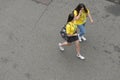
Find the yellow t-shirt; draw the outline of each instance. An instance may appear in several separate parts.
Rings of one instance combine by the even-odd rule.
[[[80,18],[77,20],[75,20],[76,24],[79,25],[84,24],[86,22],[87,16],[90,11],[87,9],[88,11],[88,13],[84,13],[86,12],[83,10],[81,12]],[[74,11],[74,16],[77,16],[78,14],[78,13],[75,9]]]
[[[69,22],[66,26],[66,33],[70,35],[74,34],[76,32],[77,28],[77,27],[73,22]]]

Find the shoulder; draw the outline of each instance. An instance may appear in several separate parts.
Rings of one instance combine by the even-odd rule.
[[[66,24],[66,28],[70,28],[71,26],[70,27],[71,22],[70,22]]]
[[[74,10],[74,13],[78,11],[76,10]]]
[[[79,15],[78,14],[77,10],[75,10],[73,11],[74,15],[75,16]]]
[[[68,23],[67,22],[66,27],[70,27],[70,23]]]

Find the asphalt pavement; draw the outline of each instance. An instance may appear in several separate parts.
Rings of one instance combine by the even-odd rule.
[[[0,80],[119,80],[120,78],[120,7],[119,2],[113,2],[113,0],[0,0]],[[81,49],[81,54],[85,56],[87,60],[81,60],[76,57],[75,46],[73,45],[65,48],[65,52],[60,52],[58,47],[58,43],[63,41],[59,33],[60,30],[67,20],[68,14],[72,12],[73,10],[80,2],[84,3],[90,10],[92,16],[94,20],[93,24],[90,23],[89,18],[86,24],[86,35],[87,41],[80,43]]]

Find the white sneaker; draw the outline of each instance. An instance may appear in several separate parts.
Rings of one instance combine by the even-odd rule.
[[[77,54],[77,57],[83,60],[86,58],[80,54]]]
[[[79,35],[78,33],[78,38],[81,43],[82,41],[82,40],[80,36]]]
[[[59,45],[59,49],[62,51],[64,51],[64,48],[63,48],[61,43],[57,44]]]
[[[82,38],[85,42],[86,40],[87,39],[83,36],[81,36],[81,40]]]

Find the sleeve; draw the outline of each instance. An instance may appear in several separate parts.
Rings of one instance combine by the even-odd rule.
[[[66,26],[66,32],[67,34],[71,34],[70,31],[70,25],[68,23]]]
[[[76,10],[74,10],[74,16],[77,16],[78,14]]]
[[[90,12],[90,11],[91,10],[87,9],[89,15]]]

